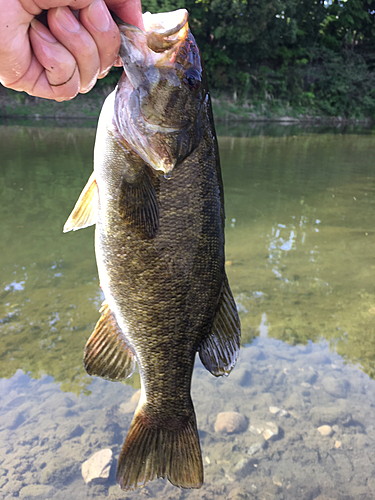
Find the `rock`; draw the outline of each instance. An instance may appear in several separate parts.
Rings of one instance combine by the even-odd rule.
[[[334,447],[338,449],[342,446],[342,442],[337,440],[336,440],[334,446],[336,446]]]
[[[46,465],[42,470],[40,476],[40,482],[43,484],[50,484],[57,488],[64,488],[66,484],[68,484],[73,481],[77,473],[77,462],[70,457],[65,456],[61,456],[53,460],[48,461]]]
[[[327,393],[336,398],[347,398],[347,393],[350,387],[350,385],[348,381],[344,379],[339,379],[332,377],[324,377],[322,381],[323,388]]]
[[[277,440],[280,434],[280,430],[278,426],[273,422],[264,422],[266,423],[262,423],[250,425],[249,430],[252,434],[258,435],[262,435],[266,441],[272,441]]]
[[[272,422],[268,422],[266,423],[266,427],[263,431],[262,434],[266,441],[273,441],[278,439],[280,431],[279,427],[274,423]]]
[[[68,425],[61,425],[59,428],[59,435],[62,442],[64,442],[70,439],[71,439],[82,436],[84,433],[84,429],[79,425],[70,425],[66,424]]]
[[[248,449],[247,454],[249,454],[251,456],[255,454],[259,451],[265,448],[266,444],[265,438],[261,435],[255,439],[257,440],[252,444],[250,446]]]
[[[37,499],[41,500],[50,496],[54,488],[51,486],[39,484],[29,484],[21,489],[19,492],[19,498]]]
[[[125,414],[128,413],[134,413],[135,410],[137,406],[137,403],[133,401],[130,401],[123,403],[119,406],[119,410],[120,412]]]
[[[24,412],[18,412],[16,413],[10,417],[8,415],[8,422],[9,420],[8,428],[12,430],[14,430],[24,423],[25,419]]]
[[[237,433],[245,431],[248,425],[248,421],[246,417],[240,413],[234,412],[223,412],[218,414],[215,424],[215,432],[232,434],[233,433]]]
[[[236,383],[242,387],[250,385],[252,380],[252,376],[250,371],[243,368],[239,368],[239,369],[233,371],[230,378],[232,382]]]
[[[250,346],[246,351],[247,357],[251,359],[251,361],[256,360],[258,361],[267,359],[268,356],[265,354],[264,350],[256,346]]]
[[[271,414],[276,414],[280,412],[280,408],[272,406],[271,407],[270,405],[269,410]]]
[[[249,496],[247,492],[244,488],[238,487],[237,487],[232,490],[229,493],[227,497],[227,500],[246,500],[250,497]]]
[[[136,391],[132,396],[130,400],[132,402],[134,402],[138,404],[139,401],[141,396],[141,389],[140,389]]]
[[[98,484],[106,482],[109,477],[110,473],[110,469],[112,464],[112,456],[113,454],[111,449],[103,449],[93,455],[86,461],[82,465],[81,469],[83,478],[86,484],[92,483]]]
[[[243,478],[250,474],[250,473],[253,469],[253,460],[248,457],[242,457],[236,464],[233,468],[232,471],[238,478]]]
[[[269,409],[270,413],[281,417],[287,417],[289,416],[289,412],[286,411],[274,406],[270,406]]]
[[[352,420],[352,416],[344,409],[345,407],[341,405],[336,405],[331,407],[321,406],[316,406],[311,409],[310,413],[310,417],[313,424],[318,427],[325,424],[332,426],[336,424],[347,426]]]
[[[331,359],[326,355],[322,352],[318,351],[312,353],[307,356],[307,362],[312,363],[320,365],[327,364],[331,363]]]
[[[333,432],[331,426],[327,425],[323,425],[317,428],[318,432],[323,436],[331,436]]]

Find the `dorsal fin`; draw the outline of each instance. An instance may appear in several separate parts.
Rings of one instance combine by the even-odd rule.
[[[96,223],[98,204],[98,190],[94,172],[93,172],[75,204],[74,208],[64,226],[63,232],[68,232],[72,230],[76,230],[87,227]]]
[[[93,332],[86,344],[84,355],[84,366],[89,375],[94,375],[114,381],[123,380],[127,378],[133,373],[135,366],[135,357],[132,351],[129,347],[121,330],[106,301],[104,301],[100,310],[101,316],[95,327]]]
[[[219,301],[218,308],[210,334],[206,338],[200,347],[199,352],[200,358],[205,367],[215,376],[228,375],[235,365],[239,352],[240,346],[241,328],[236,305],[225,274],[221,295]]]

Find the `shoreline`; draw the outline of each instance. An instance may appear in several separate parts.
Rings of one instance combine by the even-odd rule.
[[[0,86],[0,120],[33,120],[37,121],[48,120],[75,120],[79,122],[88,121],[95,123],[98,118],[105,99],[112,89],[110,88],[94,90],[87,94],[79,94],[73,100],[61,102],[34,97],[22,92],[17,92]],[[263,113],[254,111],[255,106],[248,103],[240,104],[225,98],[212,97],[212,105],[215,122],[219,124],[250,123],[268,124],[273,123],[282,125],[301,124],[342,126],[351,125],[361,125],[367,127],[374,125],[375,121],[371,117],[361,119],[336,116],[324,116],[307,113],[298,113],[290,107],[281,107],[276,110],[271,110],[264,102],[261,106]]]

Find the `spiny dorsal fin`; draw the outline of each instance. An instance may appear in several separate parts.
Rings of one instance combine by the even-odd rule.
[[[133,490],[146,484],[156,478],[167,478],[173,485],[183,488],[201,488],[203,481],[203,469],[199,439],[195,415],[193,407],[183,417],[157,418],[151,408],[146,403],[140,405],[137,409],[124,444],[118,461],[116,478],[122,490]]]
[[[226,276],[225,275],[222,290],[217,311],[210,334],[206,338],[200,347],[199,352],[200,358],[205,367],[215,376],[228,375],[235,365],[239,352],[240,347],[241,329],[240,322],[235,302]]]
[[[148,173],[145,168],[136,183],[129,183],[123,178],[120,186],[119,203],[119,210],[126,224],[128,225],[142,237],[149,239],[154,237],[159,227],[159,207],[156,193]]]
[[[86,185],[80,195],[76,203],[74,208],[64,226],[63,232],[68,232],[72,230],[76,230],[87,227],[96,223],[98,203],[98,190],[95,178],[94,171],[90,177]]]
[[[86,344],[84,354],[84,366],[89,375],[94,375],[114,381],[122,380],[127,378],[133,373],[135,366],[135,357],[128,345],[123,334],[106,301],[104,301],[100,311],[102,315],[97,323],[93,332]]]

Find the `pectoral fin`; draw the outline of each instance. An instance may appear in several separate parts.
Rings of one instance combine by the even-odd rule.
[[[127,378],[133,373],[135,366],[135,356],[129,347],[123,334],[107,303],[103,302],[102,306],[100,311],[102,315],[97,323],[93,332],[86,344],[84,354],[84,366],[89,375],[95,375],[113,381],[119,381]]]
[[[155,189],[145,168],[135,183],[129,183],[123,178],[121,183],[119,197],[119,209],[122,217],[127,225],[128,225],[142,237],[149,239],[154,237],[159,227],[159,207]]]
[[[96,223],[98,203],[98,190],[95,178],[94,172],[93,172],[78,199],[73,210],[65,224],[62,232],[68,232],[72,230],[76,230],[87,227]]]
[[[200,347],[199,352],[200,358],[205,367],[215,376],[228,375],[235,365],[239,352],[240,347],[241,329],[240,323],[235,302],[226,276],[225,277],[217,311],[210,334],[206,338]]]

